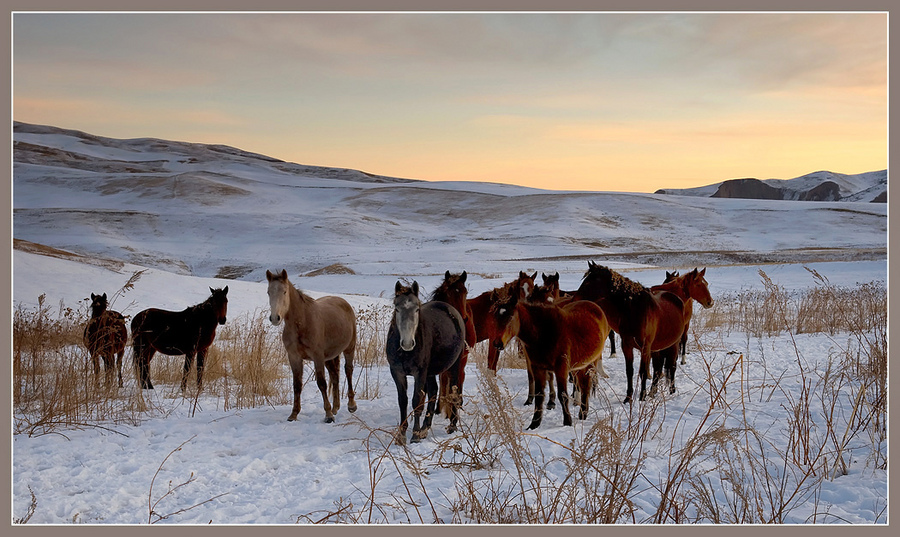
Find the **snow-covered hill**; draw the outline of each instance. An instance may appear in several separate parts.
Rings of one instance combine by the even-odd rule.
[[[305,274],[338,264],[360,276],[442,274],[446,269],[485,273],[501,270],[514,273],[524,265],[540,270],[583,271],[585,259],[630,265],[685,266],[790,260],[801,261],[883,259],[886,251],[887,204],[851,203],[791,203],[644,194],[552,191],[485,183],[440,183],[375,176],[356,171],[294,164],[233,148],[151,139],[118,140],[51,127],[14,123],[13,238],[95,258],[150,267],[186,275],[263,280],[265,269],[285,267],[291,274]]]
[[[695,188],[683,189],[660,189],[656,193],[686,196],[795,200],[820,200],[854,202],[886,202],[887,182],[887,170],[881,170],[851,175],[822,171],[818,171],[788,180],[778,179],[735,179]]]

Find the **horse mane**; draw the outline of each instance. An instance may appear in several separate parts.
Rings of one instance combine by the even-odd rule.
[[[610,286],[609,291],[612,296],[624,298],[633,297],[643,292],[649,292],[648,288],[638,282],[632,280],[607,267],[602,267],[595,265],[590,267],[583,279],[587,279],[593,273],[599,271],[608,271],[610,274]]]
[[[462,278],[462,274],[452,275],[448,278],[445,278],[437,288],[431,293],[430,298],[432,300],[442,300],[442,297],[446,297],[450,288],[458,282]]]

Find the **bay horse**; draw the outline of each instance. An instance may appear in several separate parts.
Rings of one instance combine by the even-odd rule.
[[[154,389],[149,373],[149,364],[156,352],[172,356],[185,355],[181,387],[183,392],[195,355],[197,360],[197,371],[196,380],[198,389],[202,387],[202,377],[206,354],[215,337],[217,325],[223,325],[226,321],[228,286],[223,289],[210,288],[211,296],[201,303],[179,312],[153,308],[143,310],[134,317],[131,324],[133,353],[135,364],[142,389]]]
[[[322,396],[326,423],[332,423],[340,407],[339,356],[344,355],[344,368],[348,389],[348,410],[352,413],[357,410],[352,378],[357,337],[356,315],[353,309],[345,299],[335,296],[324,296],[318,299],[313,299],[299,290],[289,281],[287,272],[283,269],[279,275],[266,271],[271,324],[277,326],[283,323],[282,341],[287,353],[292,373],[293,389],[293,406],[287,421],[295,421],[300,411],[304,361],[309,360],[314,364],[316,383]],[[325,373],[327,368],[329,377],[326,382]],[[329,392],[332,399],[329,403]]]
[[[670,387],[670,393],[675,393],[674,379],[677,366],[677,358],[679,346],[682,353],[682,364],[684,364],[684,350],[688,334],[688,329],[693,310],[692,304],[695,300],[705,308],[711,308],[714,302],[708,289],[708,284],[705,279],[705,267],[701,272],[696,269],[681,276],[676,272],[672,273],[666,272],[666,279],[663,284],[651,287],[651,291],[669,291],[680,297],[684,304],[683,312],[684,318],[684,330],[674,354],[670,353],[671,362],[663,362],[664,356],[657,352],[653,352],[653,360],[654,378],[658,377],[661,370],[665,371]]]
[[[465,345],[465,325],[461,314],[450,304],[440,301],[421,302],[419,298],[419,287],[417,281],[408,287],[398,281],[395,286],[394,309],[386,341],[386,356],[398,393],[398,403],[400,411],[400,424],[394,440],[401,445],[405,443],[408,426],[407,406],[409,401],[407,391],[407,376],[412,376],[414,384],[412,404],[414,424],[411,442],[416,443],[425,438],[432,422],[438,389],[437,376],[447,370],[451,389],[458,384],[458,370],[456,366]],[[449,398],[450,422],[446,432],[451,433],[457,431],[458,415],[458,405],[455,398]],[[427,394],[427,409],[420,428],[420,419]]]
[[[574,300],[590,300],[598,304],[606,314],[611,327],[620,334],[626,363],[627,393],[623,403],[631,403],[633,394],[634,348],[639,348],[641,355],[639,374],[641,385],[639,400],[645,400],[646,386],[653,351],[662,351],[661,358],[665,363],[675,362],[678,344],[684,331],[684,302],[678,295],[666,290],[651,290],[625,277],[611,269],[589,261],[589,267],[578,290],[574,294]],[[656,385],[659,376],[654,375],[652,390]]]
[[[446,417],[450,418],[450,407],[447,397],[459,397],[458,405],[462,404],[462,394],[465,377],[465,367],[467,363],[470,348],[476,345],[476,336],[471,308],[467,305],[467,295],[468,291],[466,285],[467,271],[455,275],[446,270],[442,283],[433,291],[431,299],[446,302],[455,308],[462,316],[465,327],[465,345],[456,366],[457,370],[457,394],[452,394],[451,381],[451,374],[448,370],[440,374],[439,406],[440,410]]]
[[[490,312],[492,306],[499,298],[498,292],[514,292],[524,299],[530,296],[534,289],[534,282],[537,277],[537,272],[531,275],[520,270],[518,278],[502,286],[483,293],[472,299],[467,299],[467,306],[471,314],[476,337],[476,342],[491,341],[499,334],[499,330]],[[499,351],[492,345],[488,345],[487,366],[491,371],[496,371],[499,360]]]
[[[91,317],[84,329],[83,341],[89,352],[93,367],[95,378],[99,376],[100,367],[98,357],[102,357],[106,374],[107,384],[111,384],[113,376],[113,366],[118,370],[118,386],[123,387],[122,372],[123,358],[128,337],[124,316],[119,312],[108,309],[108,301],[106,293],[99,295],[91,294]]]
[[[537,303],[556,303],[560,301],[571,301],[573,292],[560,291],[559,282],[559,272],[552,275],[541,274],[543,285],[535,286],[530,298],[530,301]],[[609,338],[610,350],[609,357],[616,356],[616,349],[614,332],[611,328],[608,337]]]
[[[568,376],[572,373],[581,397],[576,403],[579,407],[579,419],[586,419],[589,406],[589,396],[592,380],[592,373],[595,368],[602,372],[602,356],[609,325],[603,310],[595,303],[588,301],[572,301],[562,305],[531,303],[520,299],[515,293],[500,300],[491,311],[502,333],[492,341],[493,346],[502,349],[513,336],[517,336],[524,346],[528,359],[528,365],[534,377],[535,392],[533,417],[528,429],[535,429],[541,425],[544,399],[544,386],[548,379],[548,373],[554,376],[557,384],[557,392],[562,410],[564,427],[572,425],[567,388]]]

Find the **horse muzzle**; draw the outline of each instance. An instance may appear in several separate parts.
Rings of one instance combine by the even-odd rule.
[[[416,344],[415,340],[413,339],[409,341],[405,341],[401,339],[399,346],[400,346],[400,349],[406,352],[410,352],[411,351],[415,348]]]
[[[269,315],[269,319],[272,325],[277,326],[280,324],[282,319],[281,316],[274,314]]]

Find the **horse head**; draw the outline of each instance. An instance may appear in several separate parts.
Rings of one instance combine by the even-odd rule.
[[[465,284],[467,279],[467,272],[465,271],[458,275],[454,275],[446,271],[443,282],[432,294],[432,299],[449,303],[461,313],[465,313],[465,308],[468,290]]]
[[[696,268],[685,275],[686,282],[686,286],[689,292],[689,296],[701,304],[705,308],[709,308],[713,306],[714,302],[709,291],[707,282],[705,278],[706,267],[701,272]]]
[[[516,281],[521,293],[519,298],[528,299],[531,295],[535,287],[535,281],[537,277],[537,272],[535,272],[531,276],[521,270]]]
[[[227,307],[227,302],[228,285],[223,289],[214,289],[210,287],[211,295],[209,300],[212,305],[215,312],[218,324],[223,325],[226,323]]]
[[[280,274],[274,274],[267,270],[266,275],[268,283],[268,288],[267,292],[270,304],[270,314],[269,319],[272,325],[278,326],[281,323],[288,311],[290,304],[290,296],[289,291],[292,286],[289,282],[287,272],[283,269]]]
[[[400,348],[404,351],[410,352],[415,348],[416,344],[415,336],[419,321],[419,314],[421,302],[418,296],[419,290],[418,282],[414,281],[411,286],[404,286],[398,281],[395,286],[394,311],[394,319],[400,338]]]
[[[96,295],[92,293],[91,296],[91,303],[90,307],[92,312],[92,317],[99,317],[106,310],[108,305],[106,292],[101,295]]]
[[[535,303],[544,303],[551,304],[560,298],[559,280],[559,272],[549,276],[542,273],[543,284],[535,287],[531,294],[529,301]]]
[[[601,296],[605,296],[610,292],[612,284],[612,270],[607,267],[599,265],[592,261],[589,261],[588,269],[583,278],[581,284],[574,294],[573,300],[595,300]]]
[[[521,296],[514,292],[510,293],[505,287],[500,289],[492,291],[490,312],[499,330],[498,335],[494,337],[490,343],[499,351],[503,350],[510,340],[519,333],[519,318],[517,312],[517,306]]]

